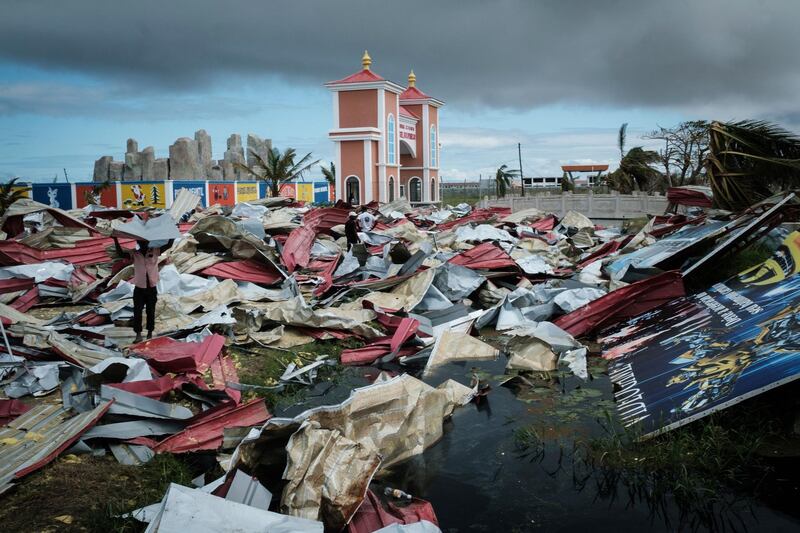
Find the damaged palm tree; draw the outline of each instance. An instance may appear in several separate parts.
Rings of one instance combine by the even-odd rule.
[[[295,163],[296,152],[294,148],[288,148],[282,153],[277,148],[273,148],[267,154],[266,159],[251,149],[251,153],[256,163],[251,167],[237,163],[236,167],[258,179],[267,182],[272,197],[278,197],[281,184],[302,178],[303,174],[319,162],[319,160],[311,161],[311,153],[307,154]]]
[[[713,122],[710,127],[710,148],[707,160],[707,172],[711,187],[715,206],[727,210],[740,211],[779,192],[798,187],[800,183],[800,137],[776,125],[763,121],[748,120],[734,123]]]
[[[27,198],[31,187],[22,187],[15,185],[18,179],[19,178],[13,178],[6,183],[0,185],[0,215],[4,214],[8,208],[18,200],[23,198]]]

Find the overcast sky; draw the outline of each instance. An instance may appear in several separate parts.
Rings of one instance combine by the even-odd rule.
[[[692,118],[719,119],[767,118],[796,131],[800,128],[800,2],[796,0],[495,0],[440,0],[388,2],[377,0],[170,0],[122,2],[103,0],[0,0],[0,178],[17,175],[34,180],[51,179],[65,168],[72,179],[90,179],[94,160],[105,153],[121,159],[128,136],[138,139],[140,147],[153,145],[158,157],[166,157],[169,143],[202,127],[212,135],[214,157],[221,157],[228,134],[255,132],[281,148],[289,146],[330,161],[333,149],[325,134],[331,127],[330,98],[322,83],[358,71],[364,48],[370,51],[375,72],[402,84],[413,67],[420,89],[447,102],[441,116],[442,174],[447,179],[473,179],[505,163],[516,168],[516,142],[522,143],[525,175],[557,175],[561,164],[617,161],[616,132],[622,122],[629,122],[629,145],[640,144],[639,134]]]

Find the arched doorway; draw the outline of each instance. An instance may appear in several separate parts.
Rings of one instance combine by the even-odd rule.
[[[431,178],[430,187],[430,201],[434,203],[437,199],[437,193],[436,182],[435,178]]]
[[[422,202],[422,184],[421,179],[417,177],[414,177],[409,180],[409,198],[410,202]]]
[[[395,197],[395,181],[393,176],[390,176],[388,182],[388,201],[390,202],[394,201]]]
[[[345,200],[349,203],[353,205],[360,205],[360,181],[358,177],[351,175],[346,179],[345,186]]]

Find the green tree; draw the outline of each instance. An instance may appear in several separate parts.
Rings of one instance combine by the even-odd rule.
[[[704,120],[682,122],[676,126],[669,128],[660,127],[643,137],[647,139],[660,140],[664,142],[664,148],[659,151],[661,163],[664,167],[664,173],[669,186],[695,185],[703,183],[705,179],[706,160],[709,148],[709,124]]]
[[[18,200],[23,198],[27,198],[28,193],[31,189],[29,187],[21,188],[17,188],[16,183],[19,178],[13,178],[6,183],[0,185],[0,216],[2,216],[10,206]]]
[[[334,161],[330,163],[329,167],[321,166],[321,171],[325,179],[329,184],[334,192],[336,187],[336,170]]]
[[[274,198],[278,196],[281,184],[299,179],[307,171],[313,166],[319,163],[319,160],[311,161],[311,152],[295,163],[296,151],[292,148],[288,148],[282,153],[278,148],[272,148],[267,154],[266,160],[252,150],[251,154],[255,160],[253,168],[237,163],[236,167],[258,179],[266,182]]]
[[[727,210],[738,211],[780,192],[800,187],[800,137],[775,124],[763,121],[747,120],[733,123],[712,122],[709,129],[710,140],[706,168],[715,206]]]
[[[608,175],[607,180],[609,187],[624,194],[629,194],[634,191],[649,191],[654,190],[662,185],[661,174],[651,166],[661,160],[659,155],[656,151],[645,150],[640,146],[634,147],[626,152],[625,147],[627,136],[627,123],[623,123],[620,128],[618,134],[618,146],[621,156],[619,168]]]
[[[497,169],[495,177],[496,195],[497,193],[498,198],[502,198],[506,195],[508,188],[512,185],[512,181],[519,173],[519,171],[510,169],[504,164]]]

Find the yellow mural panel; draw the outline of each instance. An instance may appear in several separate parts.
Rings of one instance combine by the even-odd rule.
[[[249,202],[253,201],[258,200],[258,183],[237,183],[237,202]]]
[[[313,184],[309,183],[297,183],[297,200],[305,202],[314,202],[314,195]]]
[[[141,182],[132,184],[120,183],[122,204],[121,208],[130,208],[134,209],[144,207],[160,208],[162,209],[166,207],[166,201],[165,186],[164,182],[156,183]]]

